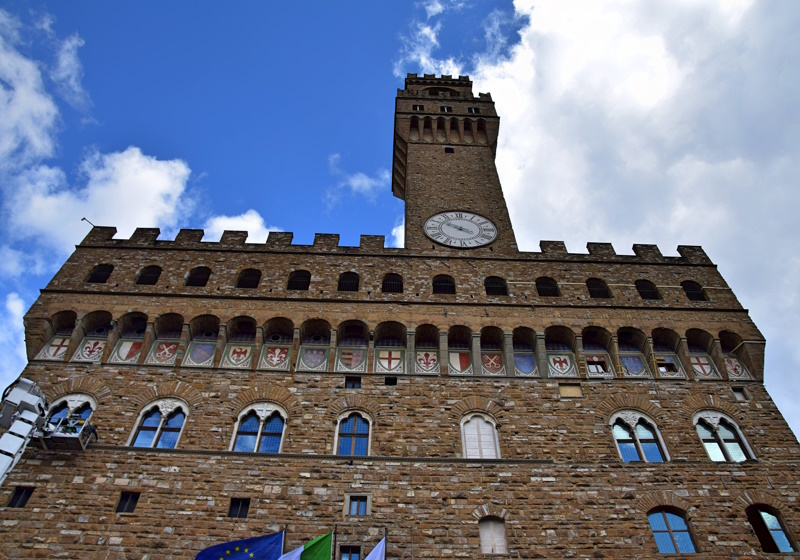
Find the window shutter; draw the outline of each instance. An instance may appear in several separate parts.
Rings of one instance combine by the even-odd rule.
[[[464,452],[466,458],[480,458],[480,444],[477,421],[478,417],[473,417],[464,424],[464,437],[465,447]]]
[[[495,441],[494,426],[482,418],[478,418],[480,431],[481,455],[482,458],[497,458],[498,456]]]

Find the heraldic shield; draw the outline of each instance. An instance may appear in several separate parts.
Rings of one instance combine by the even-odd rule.
[[[303,371],[323,371],[327,370],[328,356],[328,347],[301,347],[297,365],[297,369]]]
[[[473,371],[470,359],[470,353],[467,351],[462,352],[456,351],[451,351],[449,354],[449,375],[471,375]]]
[[[141,340],[121,339],[114,350],[109,360],[110,363],[137,363],[143,346],[143,341]]]
[[[716,369],[712,363],[710,357],[706,356],[691,356],[690,361],[695,377],[699,379],[718,379],[720,376]]]
[[[384,350],[378,349],[376,352],[376,358],[375,371],[381,373],[404,373],[404,351],[397,349],[388,349]]]
[[[336,363],[336,371],[341,372],[362,372],[366,371],[366,361],[367,351],[363,348],[339,348]]]
[[[516,375],[525,376],[538,376],[538,371],[536,366],[535,355],[531,353],[514,353],[515,371]]]
[[[258,368],[263,370],[284,371],[288,371],[290,362],[290,347],[270,346],[264,346],[262,350],[261,357]]]
[[[416,350],[415,370],[414,368],[415,373],[439,373],[439,366],[438,353],[434,350]]]
[[[72,359],[73,362],[80,362],[99,363],[103,353],[106,343],[106,339],[93,339],[86,337]]]
[[[744,366],[739,359],[732,357],[726,357],[724,360],[725,367],[728,374],[729,379],[752,379],[748,371]]]
[[[248,369],[251,367],[253,351],[253,346],[244,344],[228,344],[225,349],[220,367],[243,369]]]
[[[620,361],[622,368],[623,377],[634,378],[644,378],[651,377],[645,363],[643,357],[639,355],[620,355]]]
[[[183,362],[183,366],[204,367],[213,367],[214,357],[216,345],[214,343],[202,342],[192,342],[190,345]]]
[[[481,357],[482,363],[482,375],[504,375],[505,371],[502,354],[498,352],[493,352],[489,353],[482,353]]]
[[[51,339],[50,343],[43,348],[37,356],[37,359],[52,360],[56,360],[63,361],[66,357],[67,350],[69,345],[70,339],[69,337],[60,336],[56,336]]]
[[[548,354],[549,373],[551,377],[577,377],[578,375],[571,355],[567,354]]]
[[[177,340],[157,340],[155,344],[152,346],[148,356],[145,361],[146,364],[153,365],[166,365],[170,366],[175,364],[179,343]]]

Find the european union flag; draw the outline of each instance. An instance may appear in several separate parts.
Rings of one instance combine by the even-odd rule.
[[[283,532],[279,533],[230,542],[212,546],[203,550],[196,556],[194,560],[278,560],[282,554],[283,544]]]

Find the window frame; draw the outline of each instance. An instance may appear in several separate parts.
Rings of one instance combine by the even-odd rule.
[[[57,408],[63,405],[67,406],[67,413],[63,420],[58,422],[54,428],[54,433],[61,428],[63,424],[68,423],[71,417],[75,416],[79,410],[88,404],[91,410],[90,414],[80,422],[80,428],[73,433],[79,433],[89,424],[92,417],[97,408],[97,402],[91,395],[84,393],[71,393],[58,398],[50,405],[46,419],[46,424],[51,424],[51,419]],[[72,433],[67,430],[76,427],[75,425],[63,426],[64,431],[59,431],[56,433]]]
[[[608,285],[603,279],[592,277],[587,279],[585,283],[590,299],[612,299],[613,296]]]
[[[536,278],[534,283],[535,285],[538,297],[561,297],[561,294],[558,283],[554,278],[543,276]],[[555,293],[546,293],[550,291]]]
[[[659,300],[663,299],[656,285],[652,281],[645,279],[640,279],[635,281],[635,287],[642,300]]]
[[[339,556],[340,560],[361,560],[361,547],[357,545],[339,545]],[[355,554],[357,556],[352,556]]]
[[[35,489],[33,486],[16,486],[6,506],[9,508],[20,509],[25,507],[29,501]]]
[[[488,555],[508,555],[509,551],[507,534],[505,520],[499,516],[483,516],[478,522],[479,536],[481,554]],[[496,539],[500,536],[499,531],[502,527],[502,540],[498,543]],[[486,541],[484,537],[487,533],[490,538]]]
[[[111,275],[115,269],[114,265],[107,263],[99,263],[94,266],[86,278],[85,282],[95,284],[106,284]]]
[[[349,518],[367,517],[371,515],[372,504],[371,495],[363,493],[355,493],[351,494],[346,494],[343,515]],[[354,505],[356,505],[357,512],[354,514],[352,511]],[[363,505],[363,513],[358,512],[362,503]]]
[[[184,282],[184,287],[203,287],[207,286],[213,272],[210,267],[203,265],[198,265],[189,270],[186,274]],[[205,270],[209,273],[203,279],[201,284],[200,281],[204,277],[196,275],[205,274]]]
[[[189,417],[189,406],[184,401],[172,398],[168,398],[151,402],[144,406],[140,412],[128,441],[126,445],[140,449],[177,449],[184,430],[187,424]],[[150,446],[133,446],[142,427],[142,422],[148,414],[155,409],[159,409],[160,419]],[[184,413],[184,418],[173,447],[157,447],[163,433],[173,433],[177,430],[173,428],[166,428],[165,426],[170,416],[179,409]]]
[[[773,507],[763,504],[753,504],[744,510],[749,522],[759,541],[762,551],[768,553],[780,553],[785,554],[798,552],[796,543],[793,537],[787,528],[780,511]],[[777,529],[771,529],[762,515],[765,513],[776,519],[779,525],[779,529],[791,550],[780,550],[781,546],[775,539],[773,533]]]
[[[371,416],[361,409],[349,409],[340,414],[337,419],[333,450],[335,455],[339,457],[368,457],[372,455],[371,443],[373,432],[373,422]],[[355,430],[358,423],[354,422],[354,431],[345,435],[352,438],[350,454],[339,454],[339,444],[343,422],[347,421],[352,415],[357,415],[367,422],[368,430],[366,437],[367,443],[366,453],[363,455],[356,455],[355,452],[356,447],[355,442],[355,436],[363,436],[363,434],[358,434]]]
[[[711,301],[706,290],[700,283],[692,280],[685,280],[681,282],[681,287],[689,301]]]
[[[744,436],[737,422],[727,415],[717,411],[710,410],[696,412],[693,418],[693,426],[696,434],[700,440],[704,450],[710,461],[720,463],[737,463],[757,460],[756,455]],[[737,437],[735,441],[740,447],[746,458],[742,461],[737,461],[732,458],[725,444],[731,442],[722,437],[719,431],[719,425],[724,422],[731,429]],[[698,432],[697,427],[701,422],[711,429],[713,437],[713,441],[720,450],[724,458],[724,461],[715,461],[711,456],[706,445],[706,441]]]
[[[383,276],[381,287],[381,293],[404,293],[404,285],[403,278],[400,274],[394,273],[388,273]]]
[[[659,554],[664,555],[677,555],[696,554],[700,552],[698,548],[696,540],[685,512],[676,508],[662,506],[652,509],[647,513],[648,523],[650,527],[650,532],[655,542]],[[692,546],[693,550],[689,552],[679,550],[678,540],[675,537],[675,533],[686,533]],[[656,537],[656,532],[668,534],[674,551],[662,551],[659,546],[659,542]],[[686,527],[685,531],[681,529],[676,529],[672,527],[666,514],[670,514],[680,518]],[[654,529],[651,517],[660,514],[663,522],[667,528],[667,531]]]
[[[358,273],[354,271],[344,271],[339,276],[337,284],[337,292],[350,292],[352,293],[359,292],[360,288],[360,277]]]
[[[138,272],[135,283],[137,285],[151,286],[156,285],[163,271],[162,267],[155,265],[149,265],[144,267]]]
[[[290,271],[287,281],[286,288],[287,291],[308,291],[310,288],[311,279],[312,277],[310,271],[303,269],[299,269]],[[298,287],[302,285],[304,287]]]
[[[141,496],[141,492],[121,491],[115,510],[115,514],[133,514],[138,504],[138,501]]]
[[[251,268],[247,268],[240,271],[237,277],[235,288],[240,289],[257,289],[261,281],[263,275],[259,269]]]
[[[609,420],[609,424],[616,449],[621,460],[626,463],[631,462],[644,462],[651,463],[670,462],[671,458],[657,424],[648,416],[640,412],[633,410],[624,410],[614,413]],[[662,457],[662,461],[648,461],[638,433],[637,427],[641,421],[643,423],[655,432],[655,443]],[[614,427],[618,422],[623,423],[628,429],[632,435],[632,442],[635,448],[639,458],[635,461],[629,461],[625,459],[619,445],[619,440],[614,433]]]
[[[497,276],[489,276],[484,279],[484,288],[487,296],[500,296],[505,297],[509,296],[508,282],[504,278]]]
[[[432,294],[437,295],[454,295],[457,293],[455,280],[453,276],[446,274],[438,274],[433,277],[431,287],[432,285]],[[444,288],[448,291],[443,291]]]
[[[461,418],[460,426],[462,449],[462,458],[467,459],[477,459],[494,460],[502,458],[499,441],[497,420],[487,414],[475,411],[468,413]],[[478,448],[480,456],[470,456],[468,450],[466,426],[472,420],[478,418],[483,422],[491,426],[493,439],[492,444],[494,457],[484,456],[484,447],[481,438],[480,425],[476,424],[477,428],[476,434],[478,439]]]
[[[229,447],[229,451],[239,453],[253,453],[273,455],[283,452],[288,416],[284,408],[272,402],[260,402],[252,404],[245,408],[240,412],[235,423],[231,440]],[[242,421],[253,411],[259,419],[259,426],[253,451],[236,451],[236,445]],[[281,418],[283,423],[278,450],[277,452],[264,452],[258,451],[265,432],[264,431],[267,422],[276,412]],[[269,435],[275,434],[270,432]]]
[[[248,516],[251,503],[251,498],[247,497],[246,498],[240,497],[231,497],[229,503],[228,518],[241,519],[246,519]]]

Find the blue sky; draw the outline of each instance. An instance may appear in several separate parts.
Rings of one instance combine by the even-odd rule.
[[[572,252],[584,252],[587,241],[612,241],[619,253],[630,253],[632,243],[656,243],[666,255],[675,255],[677,244],[702,244],[767,338],[767,386],[796,431],[800,434],[800,386],[794,378],[800,362],[793,340],[800,308],[800,231],[795,225],[800,199],[795,175],[800,153],[800,36],[800,3],[747,0],[655,0],[645,3],[620,0],[424,0],[419,2],[263,3],[146,2],[142,3],[6,1],[0,11],[0,352],[0,386],[10,382],[24,366],[21,316],[89,227],[82,216],[99,225],[115,225],[124,238],[137,226],[160,227],[166,239],[181,227],[206,228],[207,239],[217,239],[223,229],[248,229],[251,241],[264,241],[268,228],[295,232],[295,242],[311,242],[315,232],[339,233],[344,244],[357,244],[360,234],[383,234],[391,244],[401,243],[402,202],[391,196],[389,181],[394,96],[406,72],[470,74],[477,91],[491,91],[502,121],[497,163],[520,247],[536,251],[540,239],[563,239]]]

